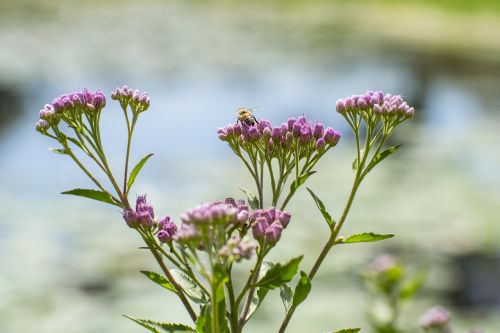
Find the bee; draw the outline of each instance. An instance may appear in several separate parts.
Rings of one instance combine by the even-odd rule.
[[[253,114],[254,109],[250,108],[239,108],[236,113],[237,119],[237,124],[239,121],[242,125],[244,123],[248,126],[252,126],[259,123],[258,121]]]

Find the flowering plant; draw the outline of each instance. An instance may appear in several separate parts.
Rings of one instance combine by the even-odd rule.
[[[202,204],[181,215],[179,226],[171,216],[158,217],[145,195],[137,196],[134,207],[130,201],[129,194],[137,176],[152,154],[147,155],[129,171],[129,159],[133,132],[140,115],[150,107],[149,95],[125,87],[115,89],[111,96],[122,107],[127,131],[127,141],[122,182],[117,178],[109,164],[102,144],[100,128],[100,115],[107,102],[102,92],[79,91],[58,97],[40,111],[40,119],[36,124],[36,130],[59,143],[61,147],[50,150],[70,157],[96,185],[97,189],[74,189],[63,193],[95,199],[121,208],[125,223],[137,232],[159,265],[163,274],[141,271],[148,278],[176,295],[194,322],[190,325],[165,323],[142,319],[129,318],[152,332],[239,333],[272,290],[279,290],[285,309],[285,315],[278,331],[284,333],[297,307],[309,296],[313,280],[325,258],[334,246],[352,243],[377,241],[393,237],[392,234],[361,233],[344,238],[340,234],[359,186],[370,171],[388,156],[396,151],[399,146],[383,149],[396,126],[413,116],[414,110],[401,97],[379,92],[369,92],[337,101],[337,112],[344,117],[354,133],[356,145],[356,156],[353,166],[355,174],[352,188],[341,216],[336,220],[328,212],[322,201],[311,189],[307,188],[328,226],[329,236],[311,269],[306,273],[305,268],[298,274],[302,256],[280,263],[271,262],[265,259],[279,242],[283,232],[291,222],[291,214],[285,210],[294,195],[313,173],[318,161],[339,142],[341,136],[339,132],[318,122],[312,124],[303,116],[292,118],[280,125],[273,125],[265,119],[228,125],[218,130],[218,135],[241,160],[255,182],[256,196],[250,190],[242,189],[247,200],[226,199]],[[94,163],[108,180],[110,186],[104,186],[73,150],[79,149]],[[253,267],[240,284],[232,273],[233,266],[245,260],[253,260]],[[342,332],[356,332],[360,329],[349,329]]]

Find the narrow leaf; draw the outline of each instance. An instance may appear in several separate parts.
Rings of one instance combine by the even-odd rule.
[[[49,151],[59,154],[65,155],[66,153],[64,148],[49,148]]]
[[[383,240],[394,237],[394,234],[378,234],[371,232],[364,232],[366,233],[361,233],[352,235],[343,240],[341,244],[344,243],[353,243],[370,242],[374,242]]]
[[[151,156],[153,156],[152,152],[140,160],[138,164],[136,165],[130,173],[127,184],[127,193],[132,186],[137,176],[145,164]]]
[[[402,145],[398,144],[400,145],[393,146],[375,155],[370,163],[366,168],[364,172],[367,173],[372,169],[379,163],[387,157],[393,153],[397,151],[397,149]]]
[[[139,271],[152,281],[161,286],[173,292],[177,292],[174,286],[164,277],[157,273],[148,271]]]
[[[203,304],[207,302],[206,296],[202,289],[194,282],[194,280],[183,272],[177,269],[170,269],[171,273],[176,282],[183,290],[190,299],[199,304]]]
[[[300,274],[300,278],[295,289],[293,296],[293,306],[295,307],[302,303],[307,297],[309,294],[311,289],[311,285],[310,280],[307,274],[303,271],[301,271]]]
[[[315,202],[317,207],[330,227],[331,229],[335,226],[335,222],[332,218],[328,211],[326,209],[323,203],[315,194],[310,188],[307,188],[307,189]]]
[[[356,333],[360,331],[362,329],[360,328],[346,328],[348,329],[343,329],[332,332],[333,333]]]
[[[280,296],[284,305],[285,309],[285,311],[288,311],[292,303],[294,296],[294,292],[291,287],[287,284],[282,284],[284,285],[280,286]]]
[[[298,257],[294,258],[284,264],[278,263],[268,269],[264,276],[256,283],[256,287],[263,287],[269,289],[273,289],[282,285],[292,280],[296,273],[297,273],[298,267],[303,257],[302,255]]]
[[[84,197],[111,204],[116,206],[121,207],[121,205],[113,200],[112,195],[107,192],[89,189],[81,189],[77,188],[79,189],[75,189],[63,192],[60,194],[67,194]]]
[[[240,189],[246,196],[249,204],[252,209],[259,209],[259,201],[256,195],[254,194],[250,191],[244,188],[239,187],[241,188]]]
[[[315,173],[317,172],[315,171],[310,171],[304,174],[303,174],[293,181],[290,186],[290,190],[291,192],[295,192],[301,185],[303,185],[308,178]]]
[[[183,324],[163,323],[145,319],[138,319],[129,317],[125,315],[125,317],[135,322],[145,328],[146,328],[152,332],[157,333],[196,333],[195,329]]]

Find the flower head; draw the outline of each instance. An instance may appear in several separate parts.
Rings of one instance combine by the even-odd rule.
[[[409,106],[407,102],[399,95],[386,94],[381,91],[369,91],[362,95],[352,95],[352,96],[337,100],[336,105],[337,112],[343,115],[352,114],[360,114],[363,118],[368,119],[372,116],[377,116],[385,120],[394,119],[400,122],[413,116],[414,112],[414,108]]]
[[[160,241],[160,242],[164,243],[171,242],[173,238],[177,231],[177,227],[174,222],[172,218],[169,216],[165,216],[158,224],[160,230],[158,231],[157,236]]]
[[[291,217],[290,213],[276,209],[273,207],[265,210],[255,210],[251,215],[249,219],[251,223],[252,231],[254,238],[259,241],[273,246],[279,241],[283,229],[287,227],[290,221]]]
[[[227,240],[226,244],[219,250],[219,255],[224,258],[226,258],[231,261],[235,261],[239,262],[243,259],[250,259],[254,253],[257,246],[247,238],[242,238],[238,236],[233,236]]]
[[[140,226],[147,227],[151,227],[155,223],[154,218],[154,210],[152,205],[146,201],[146,195],[138,196],[136,200],[136,206],[135,210],[127,210],[123,212],[123,217],[129,227],[134,228]]]
[[[148,109],[150,105],[150,99],[147,92],[141,92],[138,90],[131,90],[128,86],[124,86],[120,88],[118,87],[111,93],[111,99],[119,101],[123,109],[130,105],[134,114],[140,113]]]

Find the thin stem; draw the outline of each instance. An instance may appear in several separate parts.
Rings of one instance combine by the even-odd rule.
[[[160,267],[165,274],[168,280],[172,285],[175,289],[177,294],[184,306],[188,312],[193,322],[196,322],[197,317],[195,313],[185,295],[182,289],[175,280],[167,266],[165,264],[161,256],[155,248],[151,245],[146,236],[143,232],[139,231],[143,239],[153,255],[158,263]]]
[[[228,296],[230,305],[231,312],[230,310],[230,318],[231,332],[234,333],[238,333],[240,332],[238,322],[238,309],[235,305],[235,298],[234,289],[231,276],[231,268],[229,268],[228,273],[229,276],[229,280],[226,286],[228,292]]]
[[[317,259],[308,275],[311,282],[312,281],[322,263],[334,245],[340,231],[345,222],[359,186],[361,184],[363,167],[369,152],[369,142],[371,133],[371,129],[368,128],[365,145],[361,161],[358,160],[358,166],[351,191],[340,219],[338,223],[335,227]],[[278,333],[284,333],[297,307],[292,305],[287,312]]]

